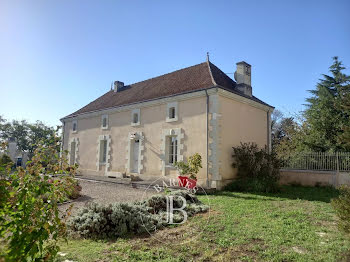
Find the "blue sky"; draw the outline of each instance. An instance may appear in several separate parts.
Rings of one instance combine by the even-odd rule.
[[[85,105],[108,91],[113,80],[119,80],[129,84],[205,61],[206,51],[210,51],[210,60],[226,73],[234,72],[236,62],[243,60],[252,65],[252,83],[254,95],[288,114],[300,111],[308,94],[306,90],[314,88],[321,74],[327,72],[333,56],[338,55],[345,65],[350,67],[350,1],[257,1],[187,1],[144,1],[32,0],[0,0],[0,114],[9,119],[41,120],[50,125],[60,124],[59,119]]]

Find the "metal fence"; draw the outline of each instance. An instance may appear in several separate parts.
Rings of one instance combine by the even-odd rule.
[[[283,169],[304,170],[312,170],[335,171],[350,171],[350,152],[338,152],[334,153],[318,152],[311,152],[307,153],[302,153],[294,154],[290,156],[283,158]]]

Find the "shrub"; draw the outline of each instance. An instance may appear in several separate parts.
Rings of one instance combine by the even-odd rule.
[[[116,238],[131,234],[141,234],[145,232],[152,232],[157,229],[167,226],[167,222],[166,195],[155,195],[144,201],[132,203],[118,203],[107,205],[92,203],[78,212],[77,215],[71,218],[68,223],[69,228],[72,235],[87,238]],[[180,196],[186,199],[186,207],[187,215],[191,216],[197,213],[207,211],[208,207],[200,202],[197,197],[184,191],[175,191],[170,193],[174,198],[174,208],[180,208],[183,204]],[[182,215],[178,213],[174,213],[174,222],[182,222]]]
[[[51,174],[63,174],[65,169],[68,165],[64,157],[60,157],[54,144],[51,146],[39,146],[35,151],[34,155],[30,164],[24,169],[20,167],[13,173],[9,175],[11,171],[7,169],[8,179],[0,181],[0,191],[2,196],[0,199],[0,239],[2,239],[4,244],[2,251],[6,261],[44,261],[53,260],[59,249],[57,242],[58,236],[65,236],[65,225],[63,220],[59,217],[58,203],[64,199],[68,192],[70,181],[75,172],[74,168],[70,173],[62,177],[61,181],[48,182]],[[44,168],[42,162],[46,163]]]
[[[13,161],[11,159],[7,154],[4,154],[0,156],[0,176],[6,175],[8,173],[7,170],[8,168],[12,168],[14,165]]]
[[[237,168],[237,179],[226,187],[226,190],[253,191],[251,192],[273,192],[278,191],[279,171],[281,163],[274,153],[269,153],[267,149],[259,149],[255,143],[241,143],[241,145],[237,147],[233,147],[233,159],[234,157],[233,167]]]
[[[179,170],[180,174],[185,175],[189,175],[189,178],[193,179],[197,179],[196,175],[202,167],[201,160],[202,162],[201,156],[197,153],[189,157],[188,163],[186,163],[183,161],[176,162],[174,165]]]
[[[339,221],[339,227],[344,231],[350,235],[350,186],[346,186],[344,185],[339,188],[339,190],[340,194],[338,198],[333,199],[331,203],[336,213],[340,220]]]
[[[4,155],[1,155],[0,160],[0,166],[6,166],[10,165],[13,166],[14,164],[10,157],[6,154],[2,154]]]
[[[64,176],[60,176],[57,178],[49,179],[48,182],[55,185],[56,186],[60,186],[62,187],[64,192],[65,192],[63,201],[65,201],[69,199],[75,199],[79,197],[80,196],[80,192],[82,189],[82,188],[79,183],[74,177],[70,176],[62,175]]]

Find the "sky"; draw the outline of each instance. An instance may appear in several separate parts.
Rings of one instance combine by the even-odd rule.
[[[192,0],[162,1],[66,0],[0,0],[0,114],[6,119],[25,119],[31,122],[40,120],[49,125],[60,125],[59,119],[77,110],[110,90],[111,82],[117,80],[130,84],[206,61],[206,53],[210,52],[210,61],[226,73],[234,73],[237,62],[244,60],[252,65],[252,80],[253,94],[288,115],[301,111],[309,90],[314,89],[321,74],[327,73],[333,56],[339,56],[345,66],[350,67],[350,1],[333,0],[329,1],[320,0],[266,1],[259,0],[221,1]]]

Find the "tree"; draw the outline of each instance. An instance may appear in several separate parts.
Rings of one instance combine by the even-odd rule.
[[[337,101],[337,105],[338,109],[342,111],[344,115],[344,117],[348,119],[349,121],[350,115],[350,85],[345,85],[340,88],[341,92],[340,93],[339,98]],[[338,143],[347,149],[350,149],[350,121],[343,123],[341,127],[342,132],[343,132],[338,138]]]
[[[17,147],[20,151],[27,152],[30,158],[32,157],[35,150],[40,142],[46,145],[56,145],[59,150],[59,144],[55,142],[54,138],[59,129],[58,127],[56,130],[52,127],[46,126],[43,122],[39,121],[33,124],[29,123],[24,120],[20,121],[14,120],[12,122],[8,121],[1,117],[0,120],[0,143],[5,143],[11,138],[16,139]]]
[[[283,158],[291,155],[296,152],[304,151],[306,147],[304,142],[307,134],[307,131],[304,119],[302,119],[300,115],[295,114],[295,116],[291,117],[284,117],[282,112],[275,110],[271,117],[272,143],[272,151],[277,154],[278,157]]]
[[[318,151],[346,151],[350,150],[349,142],[345,143],[344,139],[349,139],[350,115],[348,105],[349,107],[350,76],[343,73],[344,67],[337,57],[333,57],[333,64],[329,67],[331,75],[327,75],[323,74],[323,77],[317,85],[315,90],[309,90],[312,96],[306,100],[308,103],[307,108],[304,112],[305,122],[308,134],[305,138],[305,144],[308,146],[309,150]]]
[[[284,158],[289,156],[296,152],[300,152],[306,150],[305,142],[304,142],[307,135],[307,131],[306,127],[305,122],[298,123],[300,122],[295,121],[294,117],[287,117],[281,119],[278,126],[275,130],[273,134],[272,146],[273,152],[275,152],[280,158]]]

